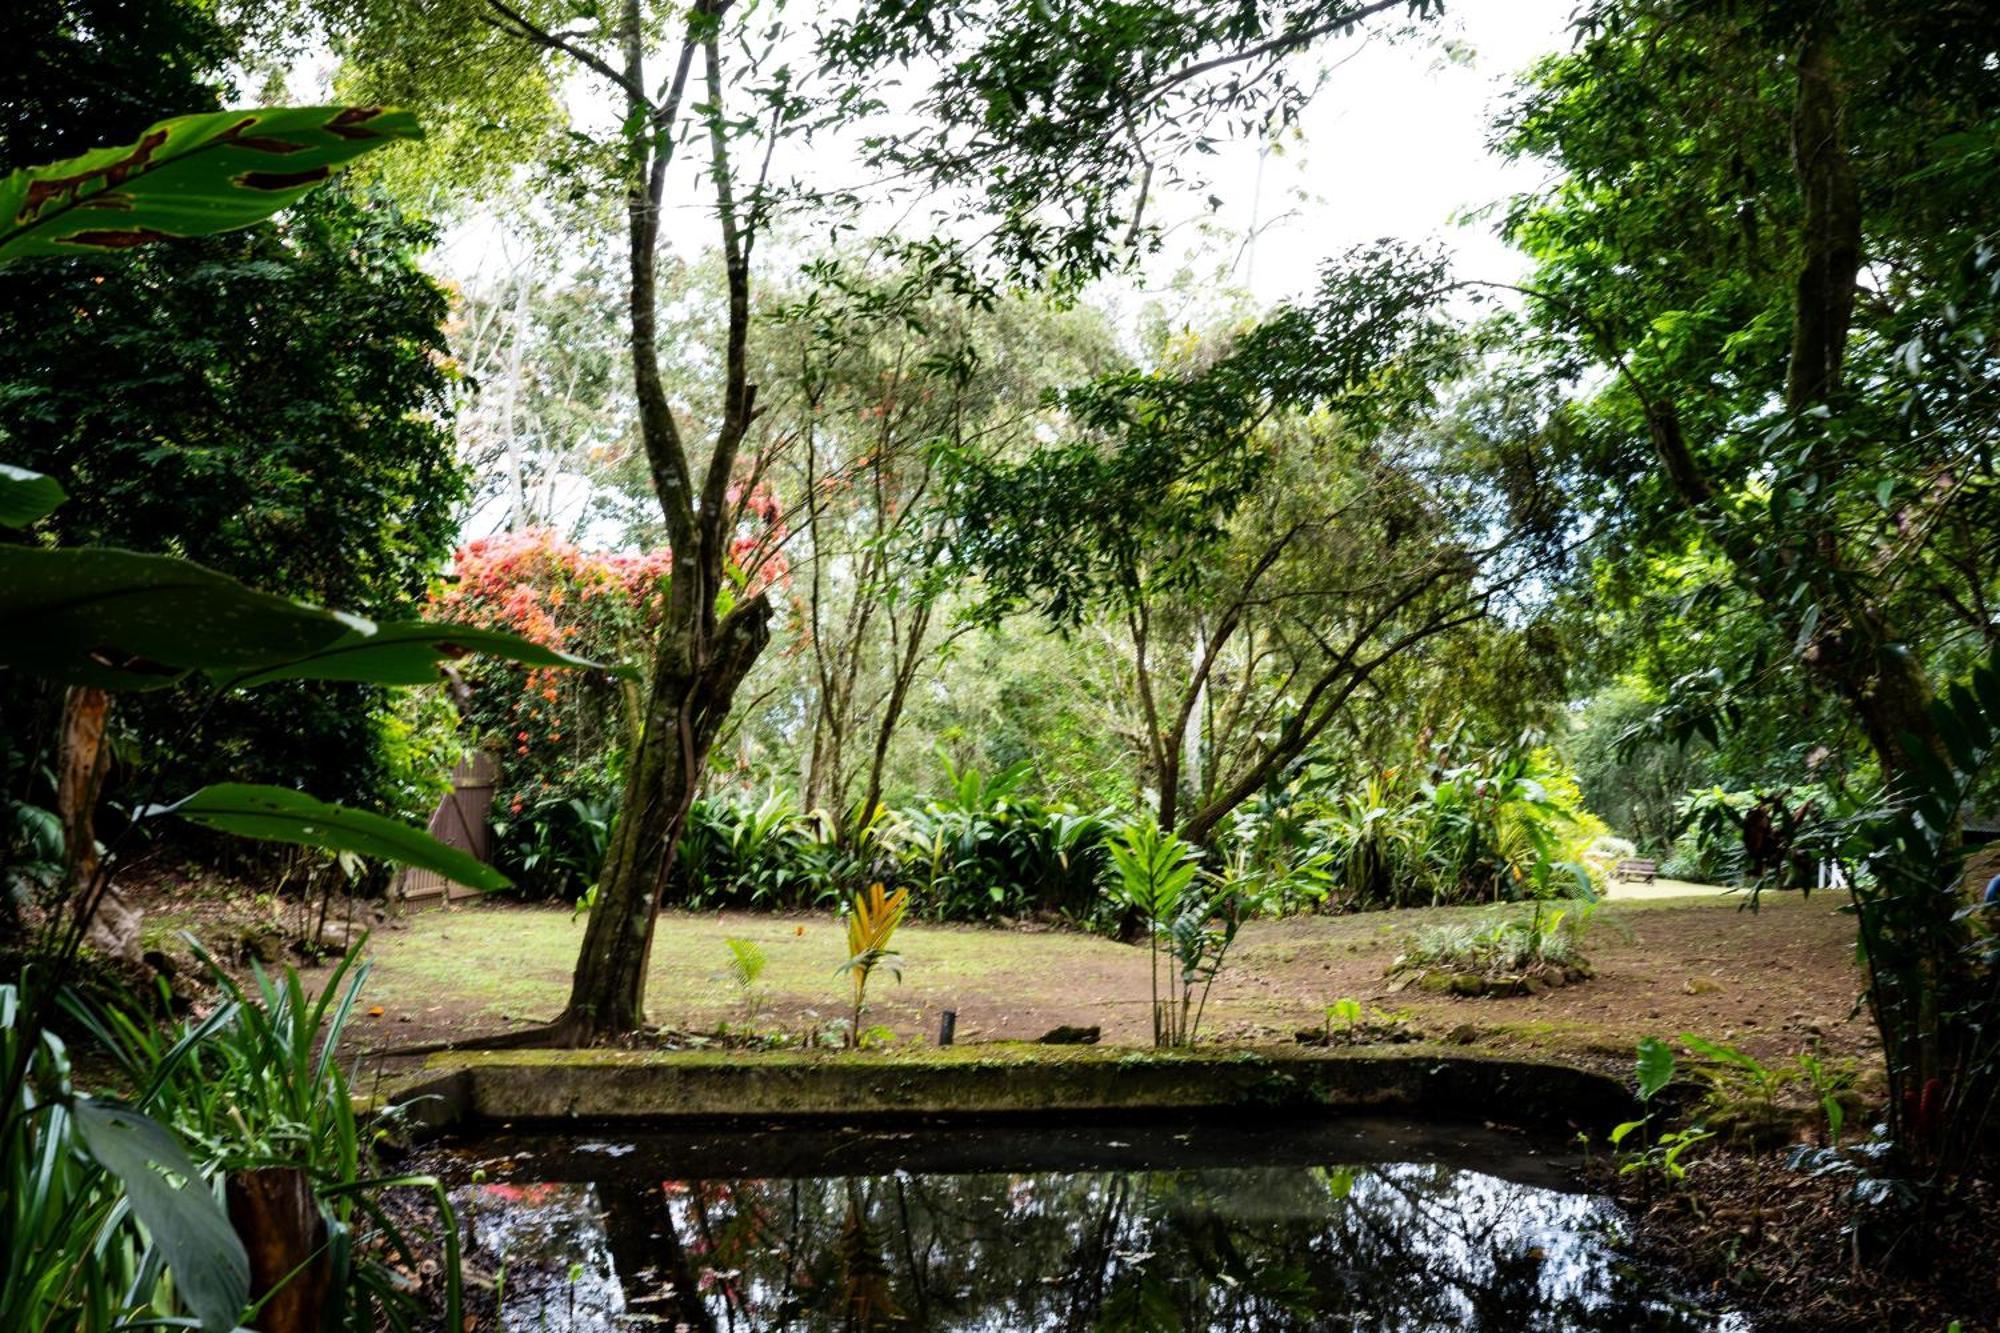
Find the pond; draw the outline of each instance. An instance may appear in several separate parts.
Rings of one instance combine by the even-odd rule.
[[[428,1166],[447,1176],[472,1238],[471,1267],[500,1277],[501,1322],[508,1330],[1148,1330],[1736,1330],[1750,1327],[1738,1315],[1705,1309],[1620,1256],[1620,1212],[1575,1185],[1578,1162],[1565,1146],[1501,1131],[1350,1119],[1276,1120],[1250,1112],[1236,1118],[1076,1124],[886,1124],[813,1128],[760,1125],[640,1133],[610,1128],[551,1136],[502,1133],[433,1150]]]

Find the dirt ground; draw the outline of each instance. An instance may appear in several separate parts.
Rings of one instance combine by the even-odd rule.
[[[1536,997],[1462,998],[1395,990],[1385,971],[1412,933],[1432,923],[1494,909],[1440,909],[1253,922],[1245,927],[1207,1006],[1202,1037],[1231,1042],[1292,1041],[1297,1030],[1321,1025],[1327,1004],[1348,996],[1432,1039],[1624,1063],[1639,1037],[1691,1031],[1733,1043],[1762,1057],[1788,1056],[1818,1038],[1833,1055],[1859,1054],[1873,1039],[1865,1018],[1850,1014],[1858,988],[1851,918],[1838,914],[1842,895],[1767,895],[1755,914],[1735,895],[1690,885],[1689,895],[1615,894],[1595,913],[1584,947],[1595,977]],[[959,1041],[1036,1039],[1058,1025],[1101,1026],[1106,1043],[1148,1044],[1149,958],[1146,949],[1070,932],[909,924],[896,935],[903,980],[879,973],[871,986],[868,1023],[886,1025],[901,1040],[932,1040],[943,1010],[956,1011]],[[379,929],[370,945],[371,969],[354,1035],[356,1047],[382,1049],[496,1033],[547,1019],[561,1008],[583,927],[566,910],[496,905],[422,912]],[[839,929],[825,917],[675,913],[661,920],[647,1002],[654,1022],[693,1033],[731,1027],[802,1035],[845,1013],[849,982],[834,971],[845,954]],[[755,993],[746,997],[726,973],[731,937],[754,941],[769,960]]]

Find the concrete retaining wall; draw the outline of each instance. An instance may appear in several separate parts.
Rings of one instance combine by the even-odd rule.
[[[1616,1079],[1572,1066],[1474,1055],[1460,1050],[1405,1046],[1382,1051],[1224,1050],[1161,1052],[994,1044],[921,1051],[868,1053],[571,1051],[480,1053],[434,1057],[425,1075],[395,1100],[409,1102],[414,1120],[430,1128],[571,1120],[658,1121],[744,1117],[771,1119],[896,1115],[926,1116],[1280,1109],[1495,1122],[1526,1127],[1603,1129],[1634,1114],[1632,1096]]]

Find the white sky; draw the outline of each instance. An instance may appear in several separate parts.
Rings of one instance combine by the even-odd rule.
[[[1437,235],[1455,249],[1464,276],[1503,280],[1520,275],[1523,262],[1494,236],[1490,221],[1454,226],[1454,216],[1534,186],[1542,173],[1533,163],[1508,163],[1486,150],[1488,128],[1500,94],[1541,54],[1567,47],[1572,0],[1475,0],[1449,13],[1441,32],[1470,49],[1470,60],[1452,62],[1435,43],[1370,41],[1335,70],[1302,117],[1303,141],[1264,161],[1260,189],[1257,147],[1239,144],[1217,157],[1212,192],[1226,202],[1217,220],[1240,236],[1258,219],[1291,215],[1264,230],[1235,269],[1233,282],[1249,288],[1260,306],[1303,291],[1320,262],[1360,243],[1384,237],[1413,239]],[[1171,235],[1167,253],[1148,265],[1148,282],[1163,284],[1184,261],[1194,238],[1184,226]],[[1207,254],[1195,269],[1204,274],[1236,255],[1233,241]],[[1327,55],[1340,60],[1349,49],[1330,43]],[[1183,201],[1183,218],[1206,200]]]
[[[1487,150],[1489,128],[1500,96],[1535,57],[1567,46],[1573,0],[1469,0],[1433,29],[1441,41],[1336,40],[1312,58],[1340,62],[1277,153],[1244,141],[1197,162],[1208,178],[1206,189],[1156,198],[1149,207],[1168,226],[1166,247],[1133,276],[1104,283],[1090,295],[1130,331],[1145,304],[1155,300],[1173,322],[1202,322],[1201,302],[1230,289],[1247,290],[1260,309],[1311,290],[1319,264],[1358,244],[1384,237],[1441,240],[1454,250],[1461,276],[1505,281],[1520,276],[1524,262],[1494,235],[1491,218],[1463,224],[1455,219],[1536,185],[1544,170],[1533,163],[1508,163]],[[489,215],[466,219],[454,227],[432,263],[458,281],[475,283],[507,272],[523,247],[508,240],[503,222]],[[823,139],[777,167],[820,185],[853,185],[859,173],[842,151]],[[710,243],[712,227],[698,187],[669,203],[668,241],[689,255]],[[606,91],[581,81],[571,89],[575,105],[590,117],[610,121],[616,116]],[[504,521],[504,507],[489,505],[466,526],[470,534]],[[1194,277],[1192,301],[1171,291],[1177,273]],[[863,220],[873,231],[891,227],[901,208]],[[580,508],[587,495],[576,481],[561,509]],[[911,209],[912,225],[924,226],[928,209]],[[1209,193],[1224,201],[1220,211],[1209,210]]]
[[[1165,252],[1148,260],[1140,276],[1101,293],[1114,302],[1163,290],[1181,269],[1249,290],[1264,307],[1308,287],[1318,263],[1358,243],[1384,237],[1441,237],[1458,252],[1465,275],[1499,279],[1518,275],[1521,262],[1493,236],[1489,222],[1455,225],[1455,214],[1495,202],[1536,182],[1534,164],[1508,164],[1487,151],[1486,137],[1496,101],[1515,75],[1540,54],[1566,46],[1568,17],[1577,0],[1469,0],[1433,29],[1460,51],[1453,60],[1437,42],[1336,39],[1314,58],[1342,61],[1302,116],[1299,139],[1268,155],[1255,143],[1234,143],[1192,165],[1206,169],[1211,188],[1192,196],[1156,198],[1150,209],[1170,226]],[[496,263],[504,247],[496,219],[482,216],[459,223],[438,255],[439,266],[464,279]],[[824,137],[789,168],[817,184],[853,185],[859,173]],[[576,99],[589,117],[612,120],[614,111],[603,90],[578,86]],[[708,244],[712,227],[704,222],[682,228],[669,221],[668,241],[685,236],[688,252]],[[1209,213],[1207,192],[1225,201],[1220,212]],[[705,205],[681,204],[690,223]],[[1260,221],[1257,238],[1246,250],[1242,240]],[[886,213],[868,222],[884,227],[896,215]]]

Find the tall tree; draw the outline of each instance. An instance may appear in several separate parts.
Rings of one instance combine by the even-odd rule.
[[[1985,5],[1815,4],[1763,8],[1621,0],[1588,10],[1576,52],[1544,62],[1503,123],[1510,150],[1553,158],[1564,174],[1549,191],[1517,201],[1506,230],[1537,259],[1530,310],[1564,369],[1604,366],[1615,383],[1590,399],[1578,432],[1594,474],[1628,490],[1610,514],[1628,549],[1679,552],[1691,538],[1710,545],[1815,681],[1843,699],[1891,782],[1943,748],[1929,713],[1932,675],[1993,638],[1995,585],[1992,363],[1974,312],[1991,300],[1964,272],[1991,227],[1978,136],[2000,103]]]
[[[1545,477],[1532,470],[1533,443],[1505,468],[1474,410],[1452,411],[1439,399],[1478,351],[1449,319],[1422,309],[1443,272],[1436,256],[1387,246],[1328,269],[1315,301],[1283,308],[1232,343],[1151,372],[1125,371],[1065,393],[1068,439],[1017,458],[967,460],[954,484],[960,529],[955,549],[986,580],[989,616],[1030,604],[1065,628],[1107,613],[1123,628],[1140,757],[1160,823],[1198,841],[1332,734],[1352,703],[1454,632],[1480,623],[1559,550]]]
[[[1991,211],[2000,127],[2000,59],[1990,5],[1977,0],[1753,5],[1606,0],[1584,12],[1578,49],[1541,65],[1502,128],[1510,149],[1555,160],[1556,184],[1516,203],[1506,226],[1538,261],[1528,308],[1560,373],[1610,382],[1579,393],[1579,438],[1592,471],[1612,486],[1613,531],[1639,554],[1697,544],[1728,566],[1738,593],[1762,613],[1761,661],[1788,663],[1808,685],[1843,702],[1896,798],[1924,812],[1898,839],[1925,855],[1878,847],[1881,886],[1857,896],[1857,918],[1892,1089],[1891,1128],[1919,1158],[1976,1130],[1993,1098],[1990,959],[1972,948],[1951,872],[1957,801],[1953,764],[1974,771],[1981,756],[1962,680],[1996,642],[2000,511],[2000,276]]]
[[[782,382],[790,409],[799,413],[798,443],[779,487],[800,496],[793,573],[798,621],[810,670],[804,693],[811,722],[803,788],[807,806],[871,811],[882,801],[891,749],[917,681],[971,624],[955,615],[963,602],[946,555],[953,539],[947,459],[970,454],[993,458],[1023,454],[1050,417],[1041,399],[1044,385],[1113,363],[1110,332],[1094,312],[1056,310],[1031,296],[967,306],[947,296],[910,304],[904,285],[930,286],[921,267],[874,275],[860,287],[817,293],[783,311],[783,326],[796,334],[796,364]]]
[[[404,105],[460,113],[477,104],[491,76],[485,56],[515,60],[524,49],[609,96],[618,108],[618,134],[604,147],[624,196],[630,354],[640,438],[675,564],[650,685],[645,736],[629,768],[625,797],[565,1011],[548,1036],[584,1041],[641,1027],[646,972],[671,855],[717,732],[745,675],[770,638],[768,597],[736,595],[726,557],[748,488],[737,477],[745,439],[761,411],[749,354],[756,247],[787,205],[852,203],[852,195],[772,174],[787,142],[859,131],[878,157],[902,160],[909,180],[963,192],[977,180],[1011,181],[1005,196],[974,209],[999,229],[991,250],[1018,274],[1082,277],[1116,265],[1145,232],[1139,208],[1153,181],[1151,130],[1195,147],[1221,122],[1271,102],[1282,84],[1246,76],[1380,12],[1431,7],[1424,2],[1114,5],[1097,0],[1054,8],[1064,40],[1041,17],[1013,7],[884,6],[832,24],[819,44],[779,13],[711,0],[684,7],[637,0],[582,4],[541,0],[463,0],[424,7],[420,20],[399,27],[406,6],[369,6],[349,45],[360,77]],[[715,355],[722,391],[713,414],[698,422],[670,396],[660,368],[660,263],[668,217],[703,216],[726,279],[726,319]],[[896,120],[876,90],[896,64],[922,65],[931,88],[918,121]],[[920,144],[895,133],[868,133],[871,125],[936,127],[943,136]],[[327,0],[330,14],[353,16],[354,0]],[[964,265],[940,264],[941,281],[959,283]],[[495,34],[517,44],[510,56],[490,39]],[[1098,170],[1078,171],[1088,149]]]

